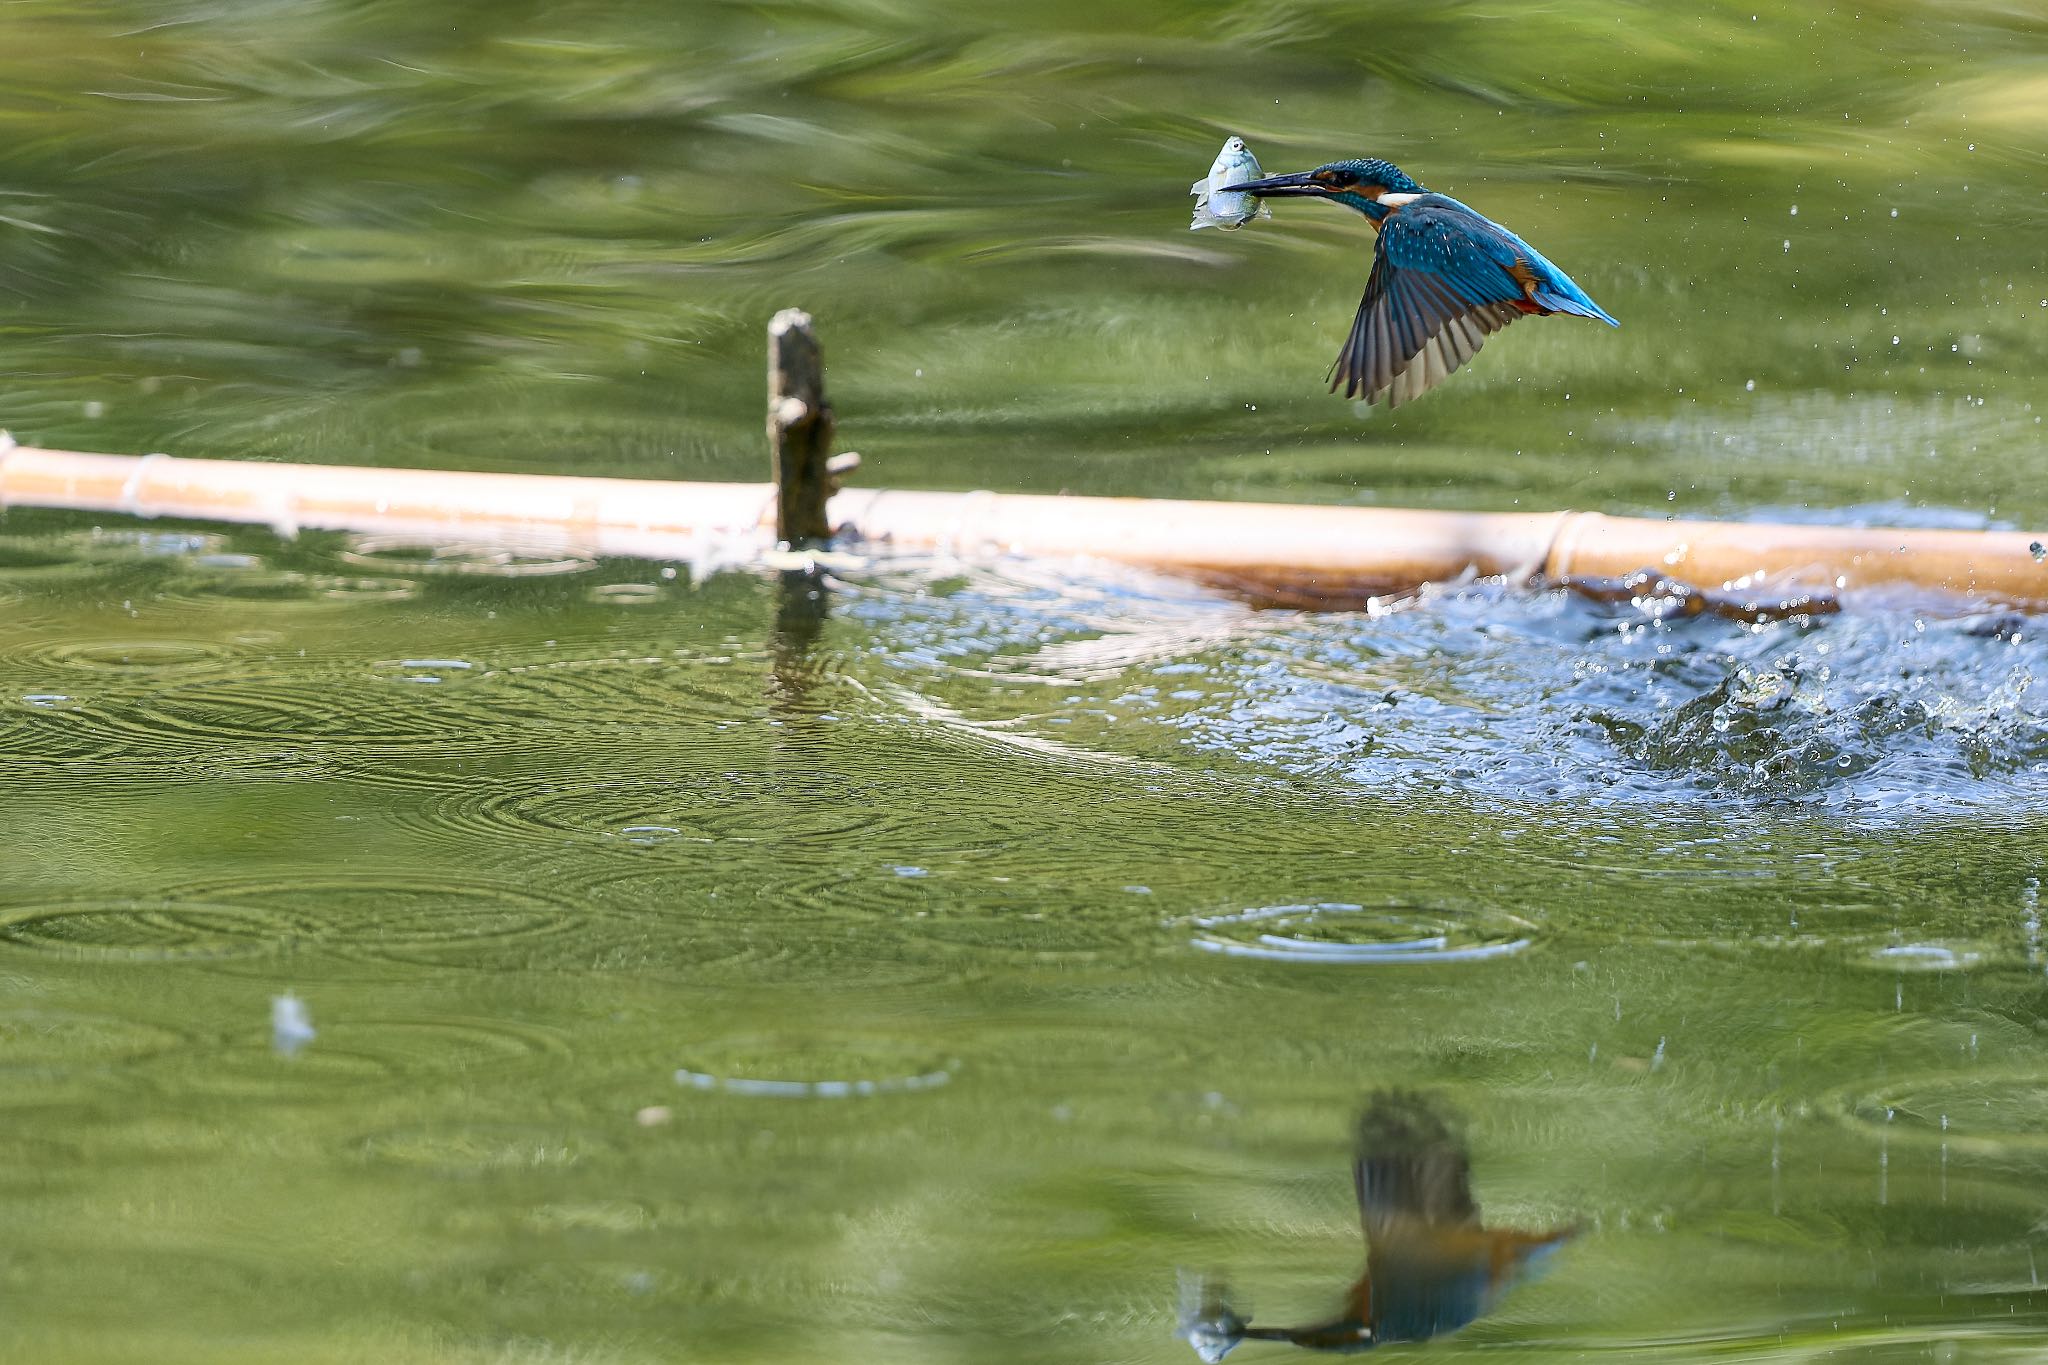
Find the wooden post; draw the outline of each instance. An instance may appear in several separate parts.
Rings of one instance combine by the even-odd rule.
[[[779,311],[769,323],[767,426],[770,441],[773,477],[777,490],[776,535],[780,543],[793,550],[823,547],[833,532],[827,513],[831,476],[827,466],[834,434],[834,416],[824,394],[822,357],[809,314],[796,308]]]

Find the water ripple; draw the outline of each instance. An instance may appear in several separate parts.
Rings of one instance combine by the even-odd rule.
[[[1533,925],[1507,914],[1474,915],[1404,906],[1367,907],[1343,902],[1263,906],[1228,914],[1200,916],[1174,922],[1198,930],[1188,941],[1197,949],[1230,957],[1321,964],[1380,965],[1471,962],[1516,955],[1534,945]]]
[[[534,1076],[571,1062],[573,1054],[560,1030],[509,1019],[459,1016],[365,1017],[322,1012],[319,1037],[281,1064],[267,1029],[253,1029],[233,1045],[208,1056],[201,1069],[179,1063],[178,1085],[182,1092],[225,1098],[271,1099],[321,1096],[348,1087],[387,1088],[426,1077],[457,1076],[474,1079],[498,1075]]]
[[[400,537],[357,535],[338,554],[339,559],[350,566],[398,576],[477,575],[496,577],[530,577],[578,573],[595,567],[596,559],[574,554],[528,554],[493,545],[462,542],[428,543]]]
[[[284,905],[246,902],[230,896],[217,899],[171,893],[159,897],[40,902],[0,908],[0,946],[75,959],[134,963],[217,959],[273,955],[318,938],[325,928],[318,919]]]

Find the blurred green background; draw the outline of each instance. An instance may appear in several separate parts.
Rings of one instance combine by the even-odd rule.
[[[2041,244],[2048,199],[2048,16],[2039,5],[1879,3],[1855,6],[1205,3],[1086,5],[726,4],[451,4],[11,5],[4,20],[0,256],[7,425],[25,440],[91,449],[712,478],[757,477],[760,328],[775,307],[800,304],[820,318],[849,445],[868,448],[876,483],[1503,506],[1561,504],[1713,514],[1776,504],[1935,501],[2001,517],[2040,517],[2043,480],[2006,477],[2038,450],[2048,274]],[[1523,232],[1623,320],[1619,334],[1557,319],[1513,328],[1442,398],[1397,414],[1356,412],[1320,385],[1364,282],[1371,232],[1343,210],[1297,203],[1235,235],[1187,233],[1185,189],[1234,131],[1275,171],[1378,154]]]
[[[2040,1357],[2048,1064],[2039,889],[2048,859],[2048,654],[2030,619],[1989,609],[1936,620],[1897,604],[1755,627],[1479,584],[1430,593],[1388,616],[1261,613],[1191,587],[1084,565],[883,562],[832,583],[825,613],[768,577],[13,512],[0,541],[0,1358],[39,1362],[1175,1361],[1175,1269],[1231,1270],[1261,1322],[1326,1313],[1360,1264],[1346,1134],[1368,1089],[1422,1086],[1468,1118],[1479,1202],[1504,1225],[1585,1224],[1552,1271],[1432,1358],[1947,1362]],[[760,479],[763,323],[783,305],[817,314],[845,440],[880,485],[2041,526],[2048,325],[2048,9],[2023,4],[974,3],[26,3],[0,10],[0,421],[25,442],[98,451],[714,479]],[[1187,231],[1187,187],[1234,132],[1275,172],[1375,153],[1512,226],[1624,323],[1522,322],[1427,399],[1391,415],[1331,398],[1321,381],[1365,282],[1370,230],[1326,205],[1287,205],[1237,234]],[[943,1078],[944,1084],[847,1100],[678,1085],[677,1070],[724,1082]],[[1311,945],[1441,941],[1445,958],[1395,965],[1317,961]],[[295,1058],[272,1051],[270,997],[304,999],[319,1036]]]

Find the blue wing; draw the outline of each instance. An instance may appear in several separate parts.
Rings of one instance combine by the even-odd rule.
[[[1373,268],[1350,334],[1333,368],[1331,389],[1393,406],[1415,399],[1447,377],[1479,351],[1486,337],[1528,313],[1568,312],[1612,322],[1567,276],[1514,235],[1449,197],[1429,194],[1394,210],[1380,222]]]

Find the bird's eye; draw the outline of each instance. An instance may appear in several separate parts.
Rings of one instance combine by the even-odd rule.
[[[1316,171],[1313,177],[1318,184],[1328,188],[1340,188],[1350,183],[1350,177],[1342,171],[1331,169],[1325,169]]]

